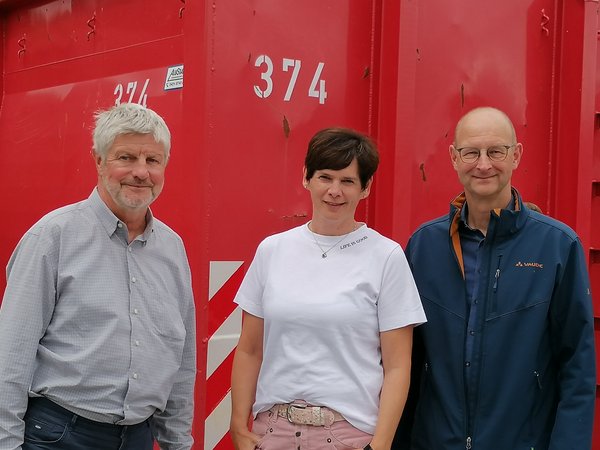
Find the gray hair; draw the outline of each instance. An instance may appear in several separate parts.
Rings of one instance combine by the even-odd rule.
[[[157,113],[150,109],[134,103],[123,103],[107,110],[99,111],[95,114],[95,128],[93,132],[93,150],[96,155],[100,156],[103,161],[105,160],[109,150],[117,136],[125,134],[152,134],[156,142],[163,145],[166,161],[169,157],[171,144],[171,134],[164,120]]]

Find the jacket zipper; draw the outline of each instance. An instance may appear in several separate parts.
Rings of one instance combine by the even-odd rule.
[[[501,253],[499,256],[498,254],[498,259],[497,266],[494,277],[495,278],[493,286],[493,292],[495,293],[497,292],[498,284],[500,276],[500,266],[502,255]]]
[[[494,280],[492,288],[492,296],[490,300],[489,312],[494,313],[497,311],[497,303],[498,301],[497,296],[497,292],[499,285],[499,281],[501,274],[501,269],[500,271],[501,264],[502,254],[497,255],[497,266],[494,273]]]
[[[497,265],[494,274],[494,282],[492,288],[493,294],[490,300],[490,312],[495,312],[497,309],[497,293],[501,272],[500,268],[501,266],[502,254],[497,255]],[[469,406],[469,400],[467,396],[467,424],[466,450],[472,450],[472,436],[470,436],[471,432],[471,414]]]

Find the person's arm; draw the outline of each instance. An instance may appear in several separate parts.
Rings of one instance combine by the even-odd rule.
[[[0,310],[0,448],[8,450],[20,450],[24,439],[24,417],[28,404],[28,392],[33,376],[38,345],[50,321],[54,310],[56,290],[56,254],[51,236],[41,236],[31,231],[20,241],[7,266],[7,284]]]
[[[182,357],[182,362],[167,402],[164,411],[155,413],[151,418],[151,424],[154,436],[161,450],[191,450],[193,443],[191,432],[193,419],[194,397],[194,388],[196,373],[196,341],[195,310],[193,300],[190,300],[187,315],[183,318],[186,330],[186,334]]]
[[[374,435],[370,444],[373,450],[389,450],[391,446],[407,397],[410,381],[413,326],[404,327],[380,333],[381,344],[382,362],[384,373],[384,379],[380,397],[379,413]]]
[[[420,387],[423,367],[425,359],[425,350],[421,332],[422,327],[417,327],[413,333],[412,356],[410,385],[406,402],[402,414],[399,425],[396,432],[392,446],[392,450],[409,450],[413,425],[420,393]],[[405,256],[412,273],[414,269],[411,260],[413,256],[412,248],[412,237],[408,242],[405,248]]]
[[[559,279],[552,299],[551,312],[551,325],[554,354],[559,364],[559,401],[550,443],[549,450],[579,449],[587,449],[591,448],[596,384],[592,302],[583,249],[578,241],[573,243],[565,268]]]
[[[422,374],[425,358],[423,339],[421,332],[422,325],[414,329],[413,336],[413,341],[410,386],[407,398],[392,446],[392,450],[409,450],[410,446],[412,430],[421,388],[421,382]]]
[[[261,318],[244,312],[242,330],[239,342],[234,357],[231,382],[232,411],[230,427],[230,434],[236,450],[253,450],[260,437],[249,430],[248,426],[255,397],[258,377],[262,362],[264,322]]]

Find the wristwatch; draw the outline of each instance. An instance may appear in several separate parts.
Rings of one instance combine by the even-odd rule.
[[[366,445],[363,450],[373,450],[373,449],[370,444],[370,443]]]

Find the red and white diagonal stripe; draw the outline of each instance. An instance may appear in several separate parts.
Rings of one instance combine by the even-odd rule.
[[[204,450],[224,450],[230,448],[230,440],[224,438],[228,430],[231,410],[230,391],[230,376],[233,358],[233,352],[238,341],[241,329],[241,311],[232,301],[243,278],[242,261],[211,261],[209,279],[208,330],[209,339],[208,344],[207,359],[206,410]]]

